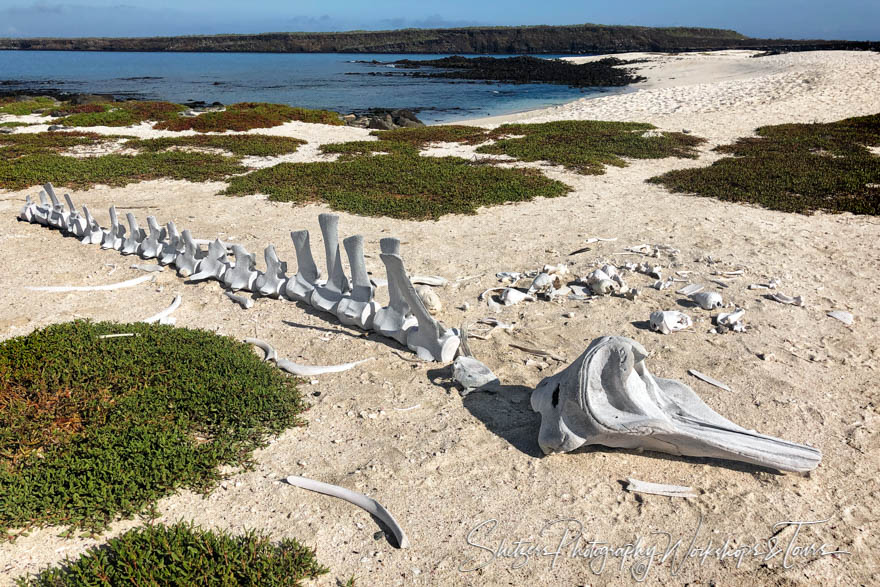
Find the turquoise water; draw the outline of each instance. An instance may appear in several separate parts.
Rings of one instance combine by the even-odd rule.
[[[521,111],[564,103],[586,96],[608,92],[622,92],[622,88],[594,88],[580,89],[548,84],[518,84],[456,82],[447,80],[400,77],[393,67],[355,62],[376,60],[385,62],[400,59],[435,59],[448,55],[208,53],[184,53],[0,51],[0,90],[54,88],[71,93],[110,93],[122,97],[167,100],[177,102],[197,101],[231,103],[246,101],[261,101],[332,110],[344,113],[371,108],[408,108],[419,111],[418,116],[427,123],[446,122]]]

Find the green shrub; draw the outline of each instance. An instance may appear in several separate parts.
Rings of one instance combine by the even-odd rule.
[[[375,141],[355,141],[343,143],[330,143],[321,145],[320,149],[323,153],[330,154],[338,154],[343,158],[350,158],[378,153],[404,155],[409,155],[414,156],[418,154],[418,148],[408,142],[402,142],[387,140],[379,140]]]
[[[36,111],[45,109],[55,105],[57,101],[48,97],[38,97],[33,99],[22,101],[18,101],[14,98],[9,98],[0,98],[0,114],[21,115],[27,115],[32,114]]]
[[[876,215],[880,214],[880,158],[866,148],[880,146],[880,114],[822,124],[787,124],[757,128],[758,137],[741,138],[732,144],[718,147],[716,151],[731,155],[715,162],[709,167],[673,171],[651,178],[650,182],[661,184],[674,192],[688,193],[730,201],[755,203],[771,209],[789,212],[809,213],[818,210]]]
[[[67,559],[62,567],[48,569],[36,576],[18,579],[20,586],[38,586],[147,585],[210,585],[225,586],[240,585],[299,586],[303,580],[315,578],[329,571],[316,561],[314,551],[291,539],[283,539],[278,546],[273,546],[265,535],[253,532],[240,536],[233,536],[223,531],[205,530],[182,522],[171,526],[154,525],[133,529],[109,541],[106,546],[93,548],[74,561]]]
[[[602,174],[606,165],[622,167],[627,166],[624,158],[641,159],[673,157],[694,158],[698,155],[695,148],[705,140],[683,133],[656,131],[654,126],[646,123],[596,121],[586,120],[582,121],[559,121],[537,124],[509,124],[500,126],[489,133],[489,138],[496,139],[493,144],[481,146],[476,151],[480,153],[507,155],[522,161],[546,161],[582,174]]]
[[[380,140],[402,142],[421,147],[429,143],[442,142],[457,142],[475,144],[487,140],[488,130],[479,127],[460,125],[438,125],[431,126],[400,128],[387,131],[375,131],[370,134],[380,138]]]
[[[30,126],[32,124],[30,123],[10,121],[0,122],[0,127],[10,128]]]
[[[86,105],[80,113],[71,114],[59,120],[59,124],[67,126],[85,127],[90,126],[129,126],[148,121],[163,121],[176,118],[186,109],[183,105],[160,101],[128,101],[102,104]]]
[[[0,159],[12,160],[29,155],[43,155],[61,152],[72,147],[87,145],[96,145],[111,142],[119,137],[101,135],[96,133],[72,131],[73,132],[52,132],[30,133],[0,134]]]
[[[0,533],[47,524],[62,524],[74,529],[101,529],[117,516],[132,516],[180,487],[206,491],[219,479],[218,464],[248,465],[251,451],[264,443],[267,436],[301,423],[297,416],[305,407],[292,379],[256,357],[248,345],[207,332],[160,325],[75,322],[49,326],[25,336],[0,342]],[[109,333],[135,333],[131,337],[98,338]]]
[[[151,152],[157,152],[166,150],[173,147],[213,148],[225,150],[237,156],[277,156],[295,152],[300,145],[306,144],[306,141],[294,138],[268,135],[260,135],[246,134],[244,135],[202,135],[148,139],[136,139],[128,141],[124,146]]]
[[[223,111],[211,111],[192,117],[179,117],[167,119],[154,125],[156,129],[177,131],[192,130],[203,132],[245,131],[257,128],[268,128],[280,125],[290,121],[336,125],[342,125],[343,122],[337,113],[323,110],[312,110],[280,104],[256,103],[247,102],[230,105]]]
[[[530,200],[536,197],[554,197],[566,194],[571,188],[557,181],[551,180],[534,170],[504,169],[453,157],[440,158],[405,155],[377,155],[327,162],[301,163],[284,163],[230,179],[226,194],[239,195],[260,193],[269,195],[271,200],[297,202],[326,201],[335,209],[363,215],[415,219],[436,219],[448,213],[474,213],[479,206]]]
[[[198,182],[222,180],[232,174],[247,171],[236,159],[214,154],[173,151],[132,155],[106,155],[95,157],[76,158],[53,153],[27,153],[11,160],[0,154],[0,188],[16,190],[51,182],[55,185],[73,188],[87,188],[97,184],[123,186],[137,182],[163,178],[184,180]]]

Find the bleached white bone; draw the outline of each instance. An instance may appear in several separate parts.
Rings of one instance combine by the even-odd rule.
[[[561,372],[544,379],[532,393],[531,407],[542,415],[538,442],[545,453],[573,451],[583,445],[598,445],[629,449],[644,449],[686,456],[716,458],[744,462],[786,471],[806,472],[815,468],[821,460],[821,453],[815,448],[764,435],[741,427],[722,417],[705,404],[690,387],[678,381],[653,377],[645,363],[648,352],[637,342],[626,337],[606,336],[594,340],[580,357]]]
[[[289,299],[308,303],[314,289],[319,273],[313,258],[310,247],[309,233],[306,229],[289,233],[295,248],[297,263],[297,274],[288,280],[284,288],[284,295]]]
[[[30,196],[26,196],[26,200],[25,204],[20,211],[19,216],[18,216],[20,220],[28,222],[34,222],[34,216],[37,205],[31,200]]]
[[[368,357],[367,359],[343,364],[322,366],[304,365],[282,358],[276,359],[276,365],[281,369],[293,375],[305,377],[331,373],[344,372],[372,359],[372,357]]]
[[[263,361],[269,361],[274,362],[277,358],[277,354],[274,348],[267,342],[260,339],[252,338],[245,338],[243,342],[256,346],[264,351]]]
[[[122,247],[125,228],[119,222],[115,206],[111,206],[109,211],[111,226],[103,230],[103,236],[101,246],[102,249],[113,249],[118,250]]]
[[[659,484],[641,481],[632,478],[628,478],[628,483],[625,489],[630,492],[644,493],[669,497],[673,497],[690,498],[697,497],[697,493],[690,487],[664,484]]]
[[[180,252],[174,259],[173,263],[179,274],[183,277],[189,277],[195,273],[201,261],[206,256],[199,246],[195,243],[189,230],[185,228],[180,238],[183,245],[183,252]]]
[[[252,298],[244,296],[236,295],[229,291],[224,291],[225,295],[234,302],[238,304],[244,309],[249,309],[253,306],[254,302]]]
[[[167,236],[160,249],[157,256],[160,264],[165,265],[170,265],[175,261],[178,255],[185,252],[185,245],[173,221],[169,221],[166,225],[165,232]]]
[[[64,231],[76,237],[81,239],[85,236],[87,225],[86,219],[78,213],[70,195],[65,193],[64,198],[68,208],[67,223]]]
[[[148,216],[147,220],[149,229],[149,233],[139,245],[137,252],[143,259],[152,259],[158,257],[161,251],[162,246],[167,235],[165,229],[160,227],[154,216]]]
[[[385,262],[387,274],[389,301],[389,305],[378,309],[373,320],[372,329],[382,335],[392,338],[401,344],[406,345],[407,338],[409,331],[417,326],[418,322],[415,317],[411,314],[409,306],[403,296],[397,274],[392,276]],[[380,242],[380,250],[383,255],[399,255],[400,249],[399,239],[394,238],[382,238]]]
[[[134,214],[130,212],[126,214],[126,216],[129,227],[129,234],[124,240],[120,252],[125,255],[136,254],[141,242],[145,239],[146,235],[145,231],[139,227],[137,220]]]
[[[700,284],[690,284],[683,287],[676,291],[677,294],[686,296],[690,296],[697,293],[701,292],[704,288],[704,286]]]
[[[460,343],[460,339],[453,330],[447,329],[438,322],[432,318],[414,289],[406,274],[401,256],[392,254],[381,254],[380,257],[385,264],[388,274],[389,290],[393,282],[398,287],[403,298],[412,313],[416,318],[418,325],[408,331],[406,339],[407,347],[415,352],[423,360],[432,360],[446,363],[453,359]]]
[[[264,257],[266,264],[266,271],[258,274],[253,286],[256,292],[263,296],[277,298],[285,287],[288,279],[286,275],[287,268],[287,264],[279,260],[274,245],[271,244],[264,249]]]
[[[226,247],[217,238],[209,247],[206,256],[199,261],[196,268],[197,272],[189,277],[189,281],[199,281],[207,279],[215,279],[222,281],[223,276],[228,267]],[[184,231],[185,236],[188,231]]]
[[[344,488],[297,476],[289,476],[285,479],[289,484],[309,490],[342,499],[359,507],[378,518],[392,530],[401,549],[409,547],[409,541],[404,531],[389,512],[375,500],[367,496]]]
[[[685,329],[693,325],[690,317],[683,313],[678,311],[656,311],[651,313],[649,320],[651,330],[665,334]]]
[[[101,245],[103,238],[103,231],[100,226],[91,214],[87,206],[83,205],[82,208],[85,221],[85,228],[84,233],[81,238],[81,242],[85,244]]]
[[[132,287],[144,282],[154,280],[156,275],[150,274],[122,282],[111,284],[96,286],[29,286],[25,287],[26,290],[35,291],[60,293],[61,292],[80,292],[107,291]]]
[[[146,319],[141,321],[145,323],[151,323],[158,322],[161,324],[174,324],[174,318],[168,318],[181,304],[181,295],[176,295],[169,307]]]
[[[45,190],[41,190],[39,193],[40,204],[34,206],[34,217],[31,221],[48,227],[48,218],[53,206],[49,202]]]
[[[52,227],[57,229],[66,230],[69,213],[65,210],[64,205],[60,203],[51,183],[47,183],[43,187],[50,199],[51,205],[48,215],[47,224]]]
[[[702,309],[709,310],[720,308],[723,306],[722,296],[716,292],[699,292],[688,296],[688,297],[699,305]]]
[[[222,281],[224,285],[234,291],[241,290],[251,291],[254,283],[258,276],[255,266],[255,258],[253,254],[249,253],[242,245],[237,244],[232,247],[235,260],[235,265],[225,271],[222,277]]]
[[[363,238],[360,234],[343,239],[343,245],[346,251],[352,276],[351,291],[341,298],[336,308],[336,315],[343,324],[354,325],[367,331],[371,328],[375,315],[381,306],[373,300],[374,291],[365,266],[363,247]]]
[[[349,291],[350,287],[348,280],[343,271],[338,243],[338,215],[323,213],[318,216],[323,237],[327,270],[327,282],[323,284],[316,284],[309,301],[311,305],[326,312],[335,313],[336,308],[343,295]]]

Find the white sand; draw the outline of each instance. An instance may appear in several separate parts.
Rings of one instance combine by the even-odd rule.
[[[630,279],[645,294],[635,302],[611,297],[590,303],[532,303],[506,308],[498,317],[519,327],[513,335],[496,332],[489,340],[470,342],[475,355],[490,366],[506,386],[500,394],[459,397],[443,368],[402,361],[395,347],[282,301],[260,300],[247,312],[225,299],[218,284],[187,285],[166,270],[153,285],[107,293],[22,294],[24,285],[108,284],[137,276],[128,257],[80,245],[50,230],[13,220],[29,190],[0,194],[0,339],[21,335],[48,324],[78,317],[123,321],[140,320],[166,307],[176,293],[183,295],[177,325],[206,328],[235,337],[261,336],[291,359],[320,365],[376,357],[358,370],[324,377],[302,388],[312,403],[308,428],[290,430],[256,453],[256,470],[235,475],[206,498],[185,491],[159,502],[162,521],[188,520],[237,532],[254,528],[316,546],[319,559],[333,570],[317,583],[330,586],[355,574],[359,585],[618,585],[631,583],[632,560],[610,559],[598,575],[600,561],[542,557],[496,561],[481,571],[460,573],[470,560],[487,561],[486,552],[465,542],[471,528],[495,518],[499,527],[474,541],[494,549],[501,540],[535,539],[546,522],[566,517],[582,522],[586,537],[621,547],[641,536],[647,545],[665,542],[651,532],[668,532],[684,542],[674,563],[654,564],[648,582],[666,585],[696,584],[851,585],[873,583],[878,561],[878,431],[877,399],[880,219],[846,214],[801,216],[670,193],[643,180],[670,169],[706,165],[716,157],[709,149],[767,124],[832,120],[880,111],[880,55],[873,53],[804,53],[753,59],[741,51],[675,56],[637,55],[651,61],[638,67],[649,79],[636,91],[478,123],[585,118],[648,121],[667,131],[686,129],[709,140],[699,160],[647,160],[597,176],[581,176],[550,167],[546,173],[575,187],[568,197],[485,209],[478,214],[418,223],[341,214],[340,233],[365,235],[368,268],[382,277],[378,240],[397,235],[410,273],[444,275],[454,283],[439,291],[445,306],[440,318],[451,327],[492,314],[475,296],[496,284],[494,273],[565,262],[582,275],[602,259],[620,263],[634,258],[618,255],[624,247],[644,243],[670,244],[682,250],[673,269],[695,271],[693,280],[708,284],[713,269],[745,268],[747,274],[722,291],[726,301],[746,307],[747,334],[709,335],[708,312],[687,309],[696,320],[695,332],[661,336],[643,327],[651,310],[680,308],[674,292],[648,290],[649,278]],[[809,476],[778,475],[734,464],[599,448],[541,459],[536,445],[538,420],[528,406],[529,389],[564,365],[531,357],[507,345],[515,341],[550,349],[573,361],[593,338],[609,333],[634,337],[652,353],[648,365],[656,374],[688,382],[715,410],[747,428],[817,446],[823,451],[823,464]],[[76,201],[102,212],[110,205],[169,220],[201,237],[222,237],[259,251],[271,241],[284,259],[294,261],[288,231],[309,228],[316,258],[322,258],[317,216],[326,206],[293,207],[256,197],[230,198],[215,195],[224,185],[155,181],[122,188],[101,187],[73,194]],[[762,560],[689,560],[676,569],[702,519],[697,545],[746,544],[770,537],[776,522],[827,520],[824,524],[802,530],[797,545],[824,544],[853,554],[820,557]],[[141,522],[121,521],[99,539],[61,539],[60,528],[41,529],[0,548],[0,571],[6,581],[78,553]],[[412,547],[402,552],[373,534],[379,529],[369,515],[346,503],[279,483],[286,474],[298,474],[370,494],[390,510],[407,531]],[[309,139],[306,155],[322,142],[363,139],[365,131],[293,123],[265,132]],[[695,487],[702,495],[685,501],[626,493],[620,483],[627,478]],[[805,296],[807,307],[797,308],[766,300],[747,284],[779,277],[783,293]],[[731,386],[731,394],[686,375],[694,368]],[[824,315],[829,309],[846,309],[857,317],[850,328]],[[594,236],[619,238],[568,258]],[[550,550],[562,537],[557,525],[539,540]],[[783,550],[795,532],[790,528],[778,535]],[[721,262],[711,266],[702,261],[708,254]],[[140,127],[138,137],[160,134]]]

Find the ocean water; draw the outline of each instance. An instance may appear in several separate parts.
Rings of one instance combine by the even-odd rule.
[[[260,101],[331,110],[345,113],[372,108],[408,108],[418,111],[418,117],[427,123],[453,122],[457,120],[517,112],[564,103],[586,96],[625,91],[621,88],[577,88],[548,84],[509,84],[403,77],[391,66],[357,62],[375,60],[384,62],[402,59],[436,59],[447,55],[333,54],[82,52],[0,51],[0,90],[25,89],[38,92],[40,88],[52,88],[71,93],[108,93],[136,99],[159,99],[177,102],[197,101],[231,103],[246,101]]]

